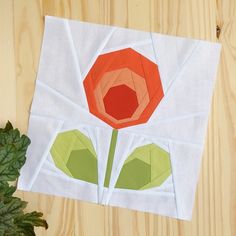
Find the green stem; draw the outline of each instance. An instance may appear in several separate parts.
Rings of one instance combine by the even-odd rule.
[[[112,133],[112,137],[111,137],[109,153],[108,158],[106,170],[106,173],[104,183],[104,187],[109,187],[111,174],[114,158],[115,150],[117,141],[118,131],[119,130],[113,129]]]

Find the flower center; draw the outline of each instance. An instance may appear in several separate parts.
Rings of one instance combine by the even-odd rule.
[[[124,84],[122,85],[115,86],[110,88],[107,93],[104,97],[103,100],[106,112],[108,114],[114,118],[118,120],[124,119],[126,118],[130,118],[138,107],[138,102],[136,92]]]

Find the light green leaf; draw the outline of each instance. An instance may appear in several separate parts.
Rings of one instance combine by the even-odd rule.
[[[151,188],[159,186],[170,176],[171,172],[171,165],[170,160],[169,153],[164,150],[158,146],[154,144],[149,144],[144,146],[136,148],[129,156],[126,160],[122,168],[115,187],[118,188],[137,190],[142,190]]]
[[[51,148],[51,154],[56,166],[66,174],[74,178],[82,180],[88,182],[98,184],[97,157],[94,148],[90,139],[78,130],[71,130],[58,134]]]

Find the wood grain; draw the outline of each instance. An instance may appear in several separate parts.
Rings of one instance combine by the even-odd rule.
[[[221,42],[223,47],[213,101],[202,166],[192,221],[186,222],[124,209],[105,207],[87,203],[39,194],[18,192],[17,194],[29,202],[28,209],[42,211],[49,224],[49,230],[37,229],[37,235],[64,236],[78,235],[89,236],[132,236],[136,235],[165,236],[232,236],[236,235],[236,160],[235,156],[236,150],[236,21],[236,1],[231,0],[137,0],[16,0],[0,0],[0,122],[1,126],[8,119],[26,133],[30,106],[33,94],[44,24],[44,15],[51,15],[78,19],[90,22],[108,24],[143,30],[149,30],[174,35]],[[221,32],[218,40],[216,36],[216,25],[220,26]]]

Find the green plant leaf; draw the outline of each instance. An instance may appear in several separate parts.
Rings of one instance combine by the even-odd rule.
[[[9,120],[6,124],[5,128],[0,128],[0,133],[3,132],[7,132],[8,130],[12,130],[13,128],[12,124],[11,124]]]
[[[97,157],[92,143],[90,139],[78,130],[72,130],[60,133],[56,138],[51,148],[51,154],[53,159],[56,166],[66,174],[71,177],[92,183],[97,184],[98,182]]]
[[[149,144],[137,148],[132,152],[126,160],[122,168],[115,187],[118,188],[128,189],[135,190],[142,190],[151,188],[159,186],[170,176],[171,172],[171,165],[170,160],[169,153],[164,150],[158,146],[154,144]]]
[[[5,198],[8,197],[12,196],[15,191],[16,191],[16,187],[14,186],[8,186],[10,185],[6,182],[0,182],[0,201]]]
[[[13,181],[19,176],[19,172],[20,168],[24,165],[26,158],[26,151],[30,143],[30,141],[28,137],[24,135],[21,136],[19,130],[17,129],[13,129],[13,128],[10,122],[9,121],[4,129],[0,129],[0,182]]]
[[[19,231],[23,232],[27,232],[27,233],[31,231],[32,228],[32,231],[34,226],[39,227],[44,227],[46,230],[48,227],[48,225],[46,221],[40,218],[44,215],[42,213],[36,212],[35,211],[33,212],[24,214],[17,216],[14,220],[15,225],[17,225]],[[35,234],[28,234],[30,235],[34,235]],[[31,232],[33,233],[33,231]]]
[[[14,218],[21,213],[22,213],[22,210],[26,207],[27,203],[23,201],[22,202],[19,198],[13,197],[9,197],[0,202],[0,229],[3,230],[7,231],[7,229],[14,228]]]
[[[24,165],[26,158],[26,152],[30,141],[28,137],[24,135],[20,135],[19,129],[14,129],[9,121],[4,128],[0,129],[0,236],[19,236],[23,235],[28,236],[35,236],[34,227],[41,227],[48,228],[47,222],[41,218],[43,214],[38,212],[24,213],[24,210],[28,202],[23,201],[19,198],[12,196],[16,190],[16,186],[9,186],[9,181],[15,181],[19,175],[20,168]]]
[[[12,197],[6,202],[0,202],[0,232],[4,232],[3,236],[4,235],[35,235],[34,231],[34,227],[43,227],[46,229],[48,228],[48,224],[45,220],[41,218],[43,214],[38,212],[33,212],[24,214],[23,211],[27,204],[26,202],[22,201],[18,198],[14,197]]]

